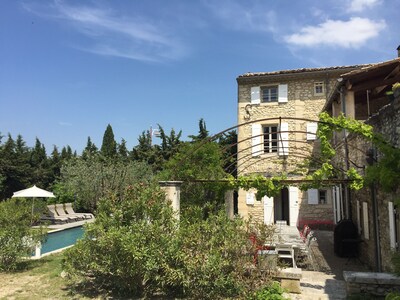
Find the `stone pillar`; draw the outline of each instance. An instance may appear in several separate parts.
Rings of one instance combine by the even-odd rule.
[[[36,244],[35,249],[35,253],[34,257],[36,258],[40,258],[41,256],[41,246],[42,246],[40,242]]]
[[[180,216],[180,187],[182,183],[181,181],[160,181],[159,183],[161,188],[163,189],[166,194],[167,199],[170,201],[176,218],[179,220]]]
[[[233,195],[234,197],[234,192],[233,190],[229,190],[225,192],[225,203],[227,215],[230,219],[233,219],[234,217],[234,200]]]

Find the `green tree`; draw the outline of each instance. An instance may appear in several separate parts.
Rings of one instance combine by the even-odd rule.
[[[92,156],[98,153],[98,149],[94,143],[91,140],[90,135],[87,140],[87,143],[85,148],[82,153],[81,157],[84,159],[85,159],[89,156]]]
[[[146,163],[140,162],[125,162],[117,160],[105,160],[96,156],[89,157],[85,160],[80,158],[72,159],[64,163],[61,169],[61,175],[57,188],[62,194],[57,194],[58,197],[62,196],[67,200],[71,200],[70,195],[75,195],[76,199],[75,203],[78,210],[94,212],[97,206],[97,201],[103,197],[107,196],[109,192],[116,193],[119,198],[123,196],[125,188],[130,184],[140,181],[146,182],[150,179],[152,175],[150,167]]]
[[[193,205],[203,206],[208,203],[220,204],[221,206],[224,202],[224,196],[225,186],[221,185],[217,180],[225,179],[227,175],[223,167],[223,158],[221,148],[216,142],[205,142],[200,141],[192,143],[181,143],[179,150],[170,160],[166,162],[164,170],[159,174],[160,180],[172,180],[185,181],[181,188],[181,205],[183,209]]]
[[[101,148],[101,154],[106,157],[112,158],[116,156],[117,152],[117,146],[116,142],[114,138],[114,134],[112,128],[110,124],[108,124],[108,125],[103,136],[103,140]]]
[[[198,141],[203,140],[209,137],[209,133],[207,129],[206,128],[206,124],[203,118],[202,117],[199,121],[199,131],[198,135],[190,135],[189,138],[191,138],[194,142]]]
[[[53,150],[51,154],[50,162],[50,166],[53,178],[57,179],[60,175],[61,163],[61,157],[59,152],[57,146],[53,145]]]
[[[156,148],[152,145],[152,139],[151,134],[149,130],[145,131],[144,130],[138,138],[138,145],[133,148],[131,152],[131,159],[134,160],[146,162],[148,164],[152,166],[154,166],[157,161],[158,161]]]
[[[261,270],[261,265],[254,265],[253,254],[256,246],[248,242],[249,234],[257,231],[261,244],[271,237],[273,230],[265,225],[252,226],[239,218],[231,221],[223,210],[211,215],[204,221],[201,216],[196,218],[182,218],[180,222],[174,218],[172,209],[158,185],[138,183],[129,187],[124,197],[120,199],[114,195],[100,200],[95,222],[88,225],[84,238],[78,241],[74,247],[66,250],[64,267],[75,283],[87,285],[91,284],[93,289],[111,291],[119,298],[152,297],[168,298],[177,297],[187,299],[221,299],[234,298],[243,299],[261,286],[267,284],[272,273]]]
[[[8,138],[4,144],[0,144],[0,199],[5,199],[11,197],[14,192],[21,189],[26,188],[30,181],[31,171],[29,162],[30,154],[25,145],[25,143],[20,136],[17,139],[17,144],[9,133]]]
[[[124,139],[122,139],[120,144],[117,145],[118,151],[118,157],[124,161],[128,160],[129,156],[129,152],[126,146],[126,140]]]
[[[161,154],[164,160],[165,161],[169,160],[178,150],[178,148],[181,143],[180,139],[183,131],[179,131],[176,135],[175,129],[171,129],[171,131],[169,135],[166,134],[163,128],[159,125],[158,126],[159,135],[161,139]]]
[[[42,240],[43,236],[43,228],[32,229],[31,224],[32,217],[31,212],[31,202],[24,199],[13,199],[0,202],[0,271],[9,271],[16,270],[27,257],[30,257],[38,241]],[[37,214],[34,219],[38,218]]]
[[[73,158],[73,155],[71,147],[68,144],[66,147],[64,146],[61,151],[61,160],[62,162],[67,161]]]
[[[30,175],[32,179],[31,178],[31,182],[43,188],[48,188],[49,184],[55,180],[51,173],[48,160],[46,153],[45,147],[37,137],[36,140],[35,145],[31,152],[30,162],[32,170]]]
[[[226,133],[219,137],[219,141],[218,142],[222,148],[223,154],[224,167],[225,171],[235,177],[237,176],[237,131],[233,130]]]

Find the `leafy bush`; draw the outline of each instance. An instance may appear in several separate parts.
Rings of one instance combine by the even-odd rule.
[[[36,245],[43,237],[43,228],[33,229],[31,227],[31,221],[36,219],[38,216],[32,216],[31,206],[32,204],[32,200],[18,199],[11,199],[1,202],[0,203],[0,271],[11,271],[17,269],[20,265],[19,263],[23,261],[25,257],[30,257]]]
[[[182,216],[180,223],[174,218],[171,206],[166,202],[164,192],[156,185],[138,184],[130,187],[123,198],[111,197],[100,201],[95,222],[88,225],[84,238],[72,248],[66,251],[64,266],[73,282],[78,283],[89,284],[97,290],[106,290],[121,296],[135,296],[148,297],[156,295],[217,299],[227,297],[245,296],[258,288],[267,281],[271,273],[263,271],[253,264],[255,247],[249,241],[249,232],[256,229],[240,219],[230,221],[223,211],[217,214],[210,214],[207,219],[203,218],[202,209],[196,209],[186,217]],[[261,239],[268,231],[264,226],[259,230]]]
[[[249,300],[287,300],[289,299],[283,296],[284,291],[283,289],[278,282],[273,282],[269,285],[264,287],[256,292],[253,296],[249,297]]]
[[[104,160],[99,156],[91,156],[86,159],[72,159],[63,165],[61,172],[61,177],[55,186],[55,195],[63,202],[74,202],[76,211],[87,211],[94,212],[97,207],[97,203],[98,199],[105,197],[111,192],[115,193],[117,197],[123,196],[125,189],[131,184],[140,181],[148,181],[153,176],[150,168],[146,163],[140,162],[127,162],[116,160]]]

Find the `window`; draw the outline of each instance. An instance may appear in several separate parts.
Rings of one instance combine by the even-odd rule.
[[[276,125],[271,125],[269,126],[263,126],[264,149],[264,153],[270,153],[277,152],[278,148],[278,126]]]
[[[308,192],[308,204],[316,205],[319,204],[327,204],[327,199],[328,201],[327,194],[327,190],[310,189],[306,192]]]
[[[278,86],[269,86],[267,87],[261,87],[262,97],[262,102],[274,102],[278,101]]]
[[[316,95],[320,95],[324,94],[324,83],[322,82],[315,82],[314,85],[314,94]]]
[[[318,202],[320,204],[326,204],[327,202],[327,191],[325,190],[320,190],[318,191],[319,195]]]

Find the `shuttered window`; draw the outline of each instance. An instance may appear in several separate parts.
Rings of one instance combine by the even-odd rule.
[[[261,89],[262,93],[262,102],[274,102],[278,101],[278,86],[270,86],[266,87],[262,87]]]
[[[273,125],[271,126],[263,126],[264,149],[264,153],[270,153],[277,152],[278,150],[278,127],[277,125]]]
[[[288,85],[286,84],[278,84],[280,85],[262,86],[257,86],[251,87],[250,94],[251,104],[256,104],[265,103],[276,102],[283,103],[288,102]]]

